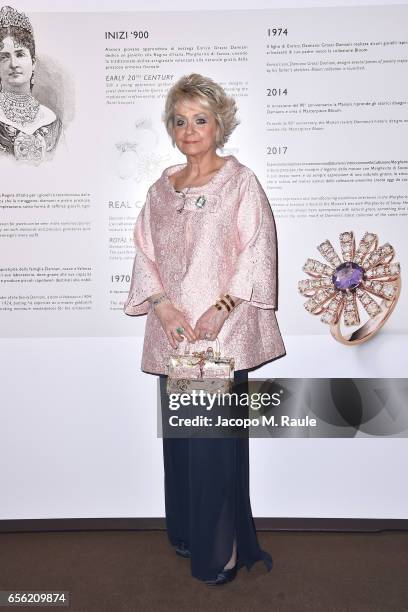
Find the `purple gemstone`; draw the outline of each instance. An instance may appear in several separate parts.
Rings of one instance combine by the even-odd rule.
[[[364,271],[362,267],[357,264],[353,262],[345,262],[340,265],[336,268],[332,278],[333,283],[336,288],[343,291],[355,289],[359,285],[363,279]]]

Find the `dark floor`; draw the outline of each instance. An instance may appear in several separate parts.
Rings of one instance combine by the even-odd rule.
[[[71,593],[71,608],[53,608],[72,612],[183,611],[217,611],[332,612],[408,612],[408,532],[354,533],[290,532],[257,532],[261,547],[269,551],[274,559],[274,569],[268,574],[263,563],[257,563],[249,573],[244,566],[232,583],[217,587],[210,587],[190,576],[189,560],[178,557],[170,546],[165,531],[94,531],[86,532],[0,533],[0,590],[65,590]]]

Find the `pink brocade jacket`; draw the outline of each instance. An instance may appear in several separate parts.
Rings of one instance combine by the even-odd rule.
[[[165,292],[176,307],[183,312],[193,329],[198,318],[224,293],[244,299],[226,319],[218,337],[222,356],[235,358],[235,370],[253,368],[285,354],[285,349],[275,315],[277,304],[277,250],[275,226],[270,204],[255,174],[230,154],[222,167],[206,185],[189,189],[185,197],[175,191],[168,177],[187,164],[179,164],[165,169],[160,177],[148,190],[146,201],[137,219],[134,230],[135,256],[129,293],[123,311],[129,315],[147,315],[141,370],[149,373],[166,374],[169,354],[174,353],[159,320],[146,298],[156,293]],[[190,351],[204,348],[202,342],[190,345]]]

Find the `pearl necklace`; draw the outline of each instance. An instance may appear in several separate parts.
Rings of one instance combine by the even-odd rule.
[[[31,93],[27,94],[22,94],[9,91],[0,91],[0,104],[5,116],[11,121],[23,125],[34,121],[39,111],[40,104]]]

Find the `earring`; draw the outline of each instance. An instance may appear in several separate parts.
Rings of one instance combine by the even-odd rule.
[[[34,84],[34,72],[33,70],[30,80],[30,85],[31,89],[33,88]]]

